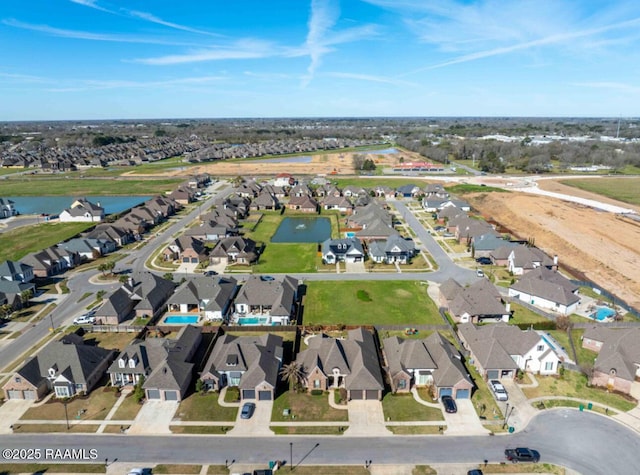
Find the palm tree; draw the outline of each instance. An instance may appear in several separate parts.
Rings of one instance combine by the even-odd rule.
[[[28,289],[21,292],[20,297],[23,306],[27,308],[30,299],[33,295],[33,291],[30,289]]]
[[[296,385],[301,384],[304,378],[304,369],[302,365],[294,361],[291,362],[291,363],[283,365],[280,371],[280,376],[289,383],[290,390],[294,388]]]

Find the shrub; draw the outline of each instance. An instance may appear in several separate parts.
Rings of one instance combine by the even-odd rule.
[[[314,396],[319,396],[323,395],[323,390],[319,389],[312,389],[310,392],[311,395]]]
[[[357,293],[357,298],[362,301],[367,302],[371,302],[372,300],[369,294],[366,290],[358,290]]]

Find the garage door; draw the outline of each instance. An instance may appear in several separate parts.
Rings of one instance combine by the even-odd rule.
[[[350,394],[351,399],[355,400],[359,400],[363,399],[363,390],[352,390],[351,389]]]
[[[487,373],[487,379],[498,379],[499,377],[499,371],[497,370],[488,370]]]
[[[458,389],[456,392],[456,399],[469,399],[470,397],[470,390],[468,389]]]
[[[191,258],[191,263],[193,263],[197,264],[198,262],[198,258]]]
[[[31,400],[35,400],[36,398],[36,392],[33,390],[24,390],[23,393],[24,399]]]
[[[441,397],[446,395],[451,396],[453,395],[453,391],[452,388],[440,388],[439,392],[439,396]]]
[[[160,399],[160,390],[158,389],[151,389],[147,390],[147,398],[151,400],[152,399],[156,399],[154,400]]]
[[[20,390],[10,390],[9,389],[8,394],[9,399],[23,399],[23,392]]]
[[[259,396],[258,399],[261,400],[270,400],[272,399],[272,395],[271,391],[259,391],[258,396]]]
[[[178,392],[176,391],[166,391],[164,392],[165,400],[170,401],[177,401],[178,399]]]
[[[242,390],[242,399],[255,399],[255,390],[251,389],[245,389],[247,390]]]
[[[378,398],[378,391],[376,390],[366,390],[365,395],[367,400],[377,400]]]

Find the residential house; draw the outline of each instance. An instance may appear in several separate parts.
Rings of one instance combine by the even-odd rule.
[[[353,210],[353,206],[347,197],[341,196],[328,195],[321,201],[321,206],[326,210],[337,210],[345,214],[351,213]]]
[[[513,244],[499,236],[497,236],[493,233],[488,233],[473,237],[471,245],[473,257],[477,258],[482,257],[490,257],[492,252],[503,247],[513,248],[518,245],[514,243]]]
[[[515,378],[518,369],[543,375],[552,375],[557,374],[561,361],[551,345],[540,334],[533,330],[520,330],[516,325],[510,325],[501,322],[494,325],[477,326],[472,323],[463,323],[458,326],[458,333],[464,348],[470,352],[469,360],[485,379]]]
[[[244,182],[240,184],[236,187],[235,192],[238,196],[251,199],[255,198],[260,192],[262,188],[262,186],[258,184],[255,180],[249,180],[251,181]]]
[[[259,276],[251,275],[240,289],[235,299],[235,304],[234,322],[239,318],[251,317],[267,325],[289,325],[291,320],[296,320],[299,282],[292,277],[286,276],[274,278],[269,276]]]
[[[39,251],[29,254],[22,258],[22,262],[33,267],[33,274],[37,277],[43,278],[61,273],[70,268],[74,267],[80,263],[80,257],[74,250],[67,250],[58,246],[52,246]]]
[[[396,190],[390,187],[380,185],[375,187],[373,191],[374,191],[375,196],[378,197],[386,199],[394,199],[396,196]]]
[[[281,173],[277,175],[274,181],[274,186],[283,187],[290,187],[295,185],[296,181],[294,177],[290,174],[286,173]]]
[[[130,318],[133,314],[135,303],[130,297],[128,292],[124,288],[120,287],[105,298],[101,306],[95,312],[96,323],[99,325],[116,325]]]
[[[184,263],[192,263],[197,264],[209,262],[209,251],[203,241],[192,236],[186,235],[182,235],[175,239],[172,244],[168,245],[163,252],[164,261],[173,260],[178,260]]]
[[[385,240],[378,240],[370,242],[368,248],[369,257],[376,263],[392,264],[396,263],[401,264],[408,264],[415,255],[417,251],[413,240],[403,237],[398,234],[392,234]]]
[[[93,260],[113,252],[117,249],[117,243],[111,239],[93,238],[87,237],[85,238],[74,238],[60,244],[57,246],[68,252],[76,253],[80,258],[81,261]]]
[[[549,269],[557,268],[557,256],[555,256],[553,260],[545,253],[541,250],[535,247],[523,246],[519,246],[512,249],[507,259],[508,263],[508,270],[515,275],[523,275],[530,271],[540,267],[545,267]]]
[[[233,277],[217,276],[213,278],[201,276],[184,281],[167,301],[167,312],[180,312],[180,314],[201,313],[207,321],[226,321],[232,308],[232,302],[237,290],[237,281]]]
[[[424,189],[424,193],[426,198],[432,198],[432,197],[444,199],[448,199],[450,195],[446,190],[442,184],[436,183],[429,183]]]
[[[582,339],[582,347],[598,353],[594,363],[593,373],[590,379],[591,384],[606,388],[610,391],[619,391],[630,395],[633,383],[640,378],[640,347],[638,343],[640,336],[640,329],[635,328],[616,329],[593,325],[585,330]]]
[[[433,387],[435,399],[448,394],[456,399],[470,399],[474,385],[462,361],[462,357],[456,348],[438,332],[435,332],[425,339],[402,339],[398,337],[390,337],[385,339],[383,343],[383,353],[386,363],[386,369],[391,386],[393,392],[408,392],[414,387]]]
[[[4,280],[20,282],[24,283],[31,282],[34,278],[33,268],[29,265],[18,261],[11,261],[7,260],[0,264],[0,280]]]
[[[296,361],[303,369],[305,386],[310,390],[325,390],[343,388],[347,391],[347,399],[352,400],[381,400],[384,387],[384,382],[380,366],[377,346],[371,332],[363,328],[359,328],[349,331],[346,339],[331,338],[323,334],[317,335],[309,339],[307,349],[298,354]]]
[[[580,297],[577,293],[579,287],[563,276],[556,270],[551,270],[545,267],[538,267],[523,275],[520,279],[509,287],[508,296],[515,298],[532,305],[564,315],[569,315],[575,312],[580,301]]]
[[[125,246],[125,245],[135,241],[135,236],[130,230],[119,227],[114,224],[103,223],[96,226],[93,230],[86,234],[86,238],[98,239],[115,242],[118,246]]]
[[[193,190],[187,187],[179,187],[179,188],[170,193],[167,197],[183,206],[187,205],[195,200],[195,195]]]
[[[305,196],[309,196],[309,197],[313,196],[313,192],[312,191],[307,185],[303,183],[301,185],[300,183],[295,186],[289,190],[289,196],[292,197],[297,197],[299,198]]]
[[[141,318],[154,318],[160,315],[164,310],[164,304],[173,293],[176,286],[174,282],[145,271],[143,272],[134,273],[122,287],[128,295],[133,304],[134,316]]]
[[[5,399],[19,399],[40,400],[52,390],[56,398],[65,398],[80,394],[88,394],[100,381],[115,355],[114,351],[86,344],[82,340],[78,335],[70,334],[60,340],[51,342],[40,350],[37,355],[31,357],[23,364],[3,387]]]
[[[239,388],[241,400],[275,400],[276,387],[283,357],[283,341],[281,336],[267,333],[259,336],[247,336],[243,337],[226,334],[220,336],[216,341],[209,357],[200,376],[206,390],[218,391],[227,386],[235,386]]]
[[[362,187],[361,187],[354,185],[347,185],[342,191],[342,195],[346,197],[356,197],[366,195],[368,195],[368,190]]]
[[[229,265],[233,264],[250,265],[258,259],[258,252],[255,241],[241,236],[234,236],[226,238],[220,239],[210,254],[210,261],[215,264],[222,263]]]
[[[252,201],[250,207],[251,210],[275,210],[280,209],[280,204],[277,198],[273,195],[267,191],[261,191]]]
[[[36,291],[36,287],[34,283],[30,282],[13,281],[0,279],[0,296],[3,295],[4,303],[9,305],[15,310],[22,308],[23,304],[23,292],[31,292],[31,295],[34,295]]]
[[[365,241],[380,240],[384,240],[397,233],[391,224],[387,224],[387,222],[381,219],[375,219],[363,225],[365,226],[354,234],[356,237]]]
[[[174,200],[164,196],[159,195],[147,200],[144,204],[145,206],[153,211],[158,215],[162,216],[165,219],[173,215],[183,207]]]
[[[11,200],[4,198],[0,198],[0,218],[6,218],[18,215],[18,213],[14,206],[15,203]]]
[[[192,379],[194,366],[192,359],[198,348],[202,339],[201,328],[186,324],[180,331],[175,339],[157,338],[149,338],[145,340],[135,340],[121,352],[109,368],[107,372],[113,386],[134,386],[144,377],[143,389],[147,400],[181,401],[185,394]]]
[[[492,235],[499,237],[499,233],[494,229],[492,225],[485,221],[467,217],[457,221],[454,232],[455,236],[459,243],[463,243],[470,246],[474,238],[484,235]],[[451,221],[448,225],[451,226]]]
[[[511,315],[509,304],[504,305],[501,295],[493,284],[487,279],[481,279],[466,288],[453,279],[447,279],[440,287],[441,304],[446,307],[453,318],[457,322],[492,322],[499,321],[508,322]]]
[[[195,226],[189,228],[185,233],[186,236],[190,236],[205,242],[210,242],[217,241],[224,238],[237,235],[238,231],[237,227],[228,227],[227,225],[221,224],[215,221],[207,221]]]
[[[493,250],[489,251],[489,256],[488,256],[491,260],[493,265],[507,267],[509,264],[509,257],[515,247],[521,246],[521,244],[514,242],[508,242]]]
[[[398,187],[396,191],[398,196],[406,198],[413,198],[423,193],[419,186],[412,184],[409,184]]]
[[[101,207],[99,203],[97,204],[92,203],[85,199],[77,199],[72,203],[70,208],[63,210],[59,215],[59,220],[62,222],[99,222],[105,219],[105,209]]]
[[[351,263],[363,261],[365,257],[362,244],[358,238],[345,238],[343,239],[328,239],[323,242],[321,247],[322,251],[322,259],[324,264],[334,264],[337,262],[347,262]]]
[[[300,196],[291,196],[287,204],[287,208],[301,212],[308,213],[316,213],[318,210],[318,203],[315,199],[308,195],[302,195]]]

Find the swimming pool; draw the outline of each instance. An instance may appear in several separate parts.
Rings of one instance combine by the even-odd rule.
[[[541,338],[548,344],[551,349],[555,351],[556,348],[555,347],[548,338],[546,338],[544,334],[540,334]]]
[[[200,317],[196,315],[173,315],[171,316],[167,316],[162,323],[167,324],[197,324]]]
[[[272,325],[269,317],[239,317],[237,323],[239,325]]]
[[[597,311],[591,314],[591,318],[601,321],[605,320],[613,316],[616,312],[615,310],[608,307],[597,307]]]

